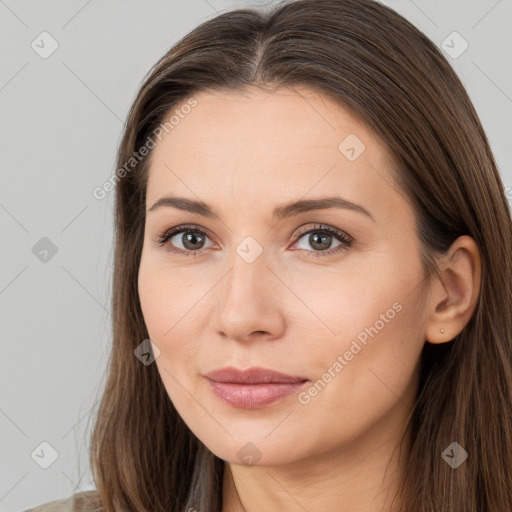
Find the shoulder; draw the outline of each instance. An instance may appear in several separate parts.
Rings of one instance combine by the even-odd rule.
[[[70,503],[71,498],[66,498],[64,499],[60,499],[45,503],[30,509],[25,510],[24,512],[71,512],[72,510]]]
[[[23,512],[101,512],[102,510],[101,502],[95,490],[91,490],[74,494],[66,498],[59,499],[39,505],[37,507],[26,510]]]

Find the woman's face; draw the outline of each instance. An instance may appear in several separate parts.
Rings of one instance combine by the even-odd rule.
[[[267,93],[254,88],[243,94],[232,92],[203,92],[195,95],[196,106],[179,110],[172,127],[153,150],[147,188],[145,236],[138,281],[141,305],[149,336],[160,352],[155,362],[171,401],[190,429],[218,457],[237,464],[284,464],[356,445],[378,432],[378,436],[398,437],[417,390],[418,362],[425,339],[425,301],[426,288],[412,208],[393,180],[393,163],[384,145],[350,111],[304,87]],[[230,375],[209,380],[205,375],[228,366],[241,370],[258,367],[297,377],[295,384],[268,375],[266,384],[236,383]],[[161,245],[156,242],[173,228],[180,228]],[[313,201],[332,198],[332,202],[317,209]],[[156,206],[157,201],[167,197],[176,201]],[[208,206],[191,208],[198,201]]]

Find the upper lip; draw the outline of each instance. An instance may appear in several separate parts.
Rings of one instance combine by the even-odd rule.
[[[257,367],[250,368],[245,370],[241,370],[234,367],[227,367],[218,369],[206,374],[205,377],[216,382],[249,384],[268,383],[289,383],[302,382],[308,380],[304,377],[291,376],[286,374],[269,369]]]

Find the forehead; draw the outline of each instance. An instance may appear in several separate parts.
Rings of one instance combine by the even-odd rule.
[[[149,172],[147,195],[148,206],[165,193],[198,197],[215,205],[228,201],[251,201],[252,205],[261,204],[264,198],[275,204],[305,196],[313,198],[328,192],[340,192],[345,197],[367,203],[391,204],[399,193],[393,180],[393,161],[387,148],[374,133],[348,109],[330,98],[306,87],[281,88],[271,93],[254,87],[243,92],[227,91],[205,91],[192,95],[196,103],[193,108],[180,110],[190,98],[171,108],[175,123],[153,150]]]
[[[178,121],[169,133],[174,135],[170,143],[180,144],[192,134],[195,141],[207,143],[211,141],[224,143],[218,145],[220,149],[228,145],[230,140],[237,142],[240,150],[261,143],[259,154],[265,154],[266,148],[273,149],[278,145],[284,149],[294,145],[302,145],[308,140],[307,150],[317,147],[332,148],[336,149],[343,135],[355,134],[370,145],[372,151],[377,144],[382,152],[387,152],[385,145],[380,143],[375,135],[357,117],[348,107],[322,94],[304,86],[296,86],[292,88],[281,88],[272,93],[253,87],[240,91],[203,91],[194,95],[196,106],[188,109],[186,114],[178,118],[174,115],[174,122]],[[183,109],[189,98],[172,108],[171,115]]]

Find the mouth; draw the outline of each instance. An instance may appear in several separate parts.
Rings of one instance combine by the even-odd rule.
[[[298,391],[310,381],[306,377],[294,376],[264,368],[251,368],[243,371],[233,367],[227,367],[216,370],[204,375],[216,396],[233,407],[248,409],[260,408],[275,402]]]

